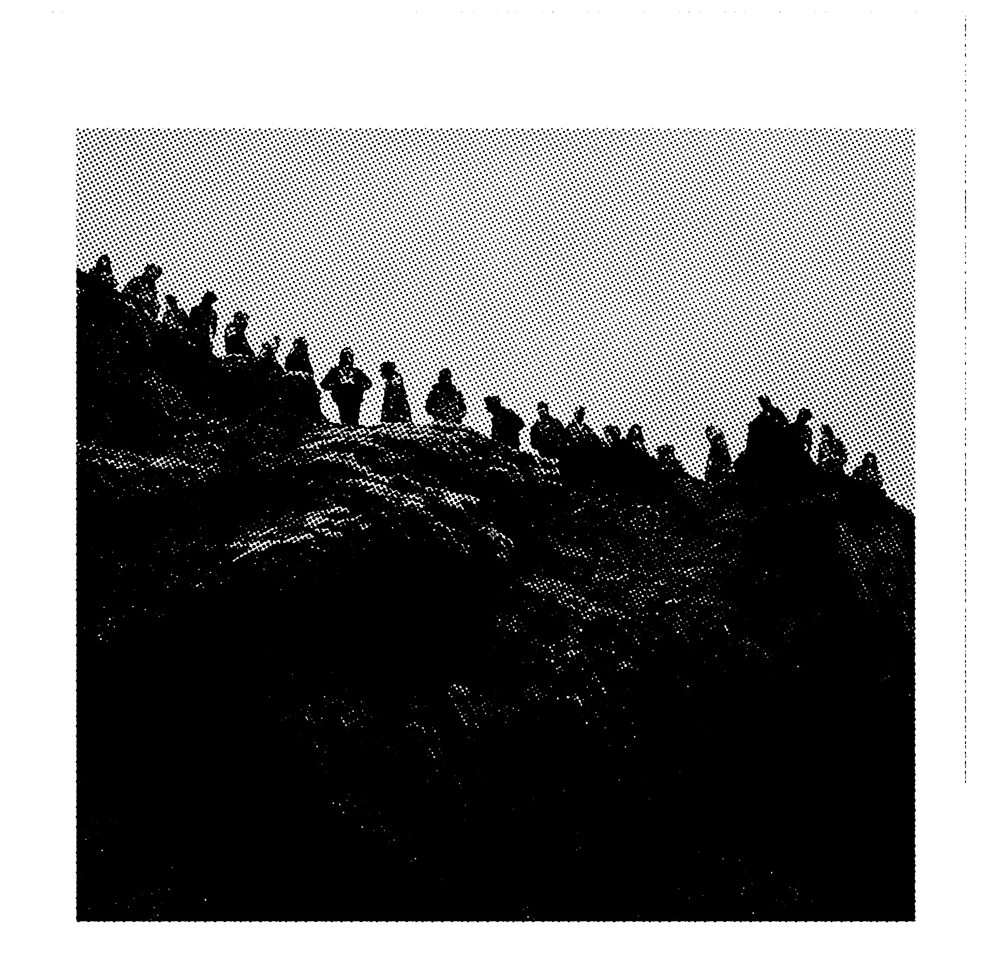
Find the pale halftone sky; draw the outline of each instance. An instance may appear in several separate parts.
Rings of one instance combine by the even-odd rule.
[[[540,398],[564,421],[583,403],[592,426],[643,424],[649,447],[672,441],[689,471],[701,476],[707,451],[705,424],[722,426],[735,458],[762,391],[793,417],[802,404],[812,408],[815,437],[827,421],[848,446],[850,470],[868,449],[877,453],[888,493],[912,508],[914,483],[914,139],[901,130],[252,130],[105,130],[80,132],[78,142],[78,255],[83,269],[108,252],[120,285],[152,261],[164,267],[158,290],[189,308],[211,287],[223,323],[239,308],[249,312],[251,344],[282,333],[282,356],[298,333],[306,335],[319,378],[346,344],[375,383],[362,408],[362,422],[377,422],[381,403],[380,361],[393,359],[404,377],[416,420],[439,368],[449,366],[469,405],[468,425],[488,431],[482,397],[496,392],[530,424]]]

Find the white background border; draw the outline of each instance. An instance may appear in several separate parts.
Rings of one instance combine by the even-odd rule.
[[[692,967],[787,968],[985,967],[998,951],[988,932],[1000,909],[997,892],[997,638],[988,614],[997,586],[995,516],[987,509],[995,479],[992,277],[997,273],[996,158],[990,126],[998,119],[995,22],[984,7],[831,8],[701,5],[692,11],[593,4],[400,4],[366,8],[287,2],[259,14],[236,4],[178,2],[167,6],[96,3],[73,5],[51,0],[4,19],[5,187],[13,201],[5,234],[7,371],[4,384],[5,609],[0,707],[3,752],[0,963],[12,968],[601,968]],[[917,525],[918,529],[918,920],[912,924],[75,924],[75,585],[73,252],[75,127],[160,126],[413,126],[912,127],[917,131],[918,307]],[[963,600],[963,354],[964,18],[969,39],[969,642],[968,780],[965,784]]]

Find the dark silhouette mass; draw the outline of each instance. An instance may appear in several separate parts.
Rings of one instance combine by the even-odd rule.
[[[224,337],[226,355],[239,355],[251,358],[255,356],[246,334],[249,323],[249,319],[246,313],[242,311],[236,311],[231,321],[226,327]]]
[[[218,328],[219,321],[214,305],[217,300],[216,294],[211,291],[206,291],[197,305],[191,309],[189,320],[194,344],[201,349],[207,355],[211,355],[213,342]]]
[[[821,435],[817,450],[817,465],[822,471],[844,476],[848,456],[843,441],[834,435],[832,428],[829,424],[822,424],[821,429]]]
[[[732,459],[722,430],[711,425],[706,428],[706,436],[709,442],[709,453],[706,461],[705,482],[711,484],[718,484],[727,478],[732,468]]]
[[[439,422],[462,423],[466,413],[466,407],[462,393],[454,384],[451,370],[446,368],[440,371],[438,380],[430,389],[425,406],[425,410],[432,419]]]
[[[339,412],[341,424],[348,427],[358,427],[360,419],[360,409],[365,392],[372,387],[371,379],[362,371],[354,365],[353,351],[349,348],[344,348],[341,352],[338,365],[330,369],[319,386],[328,391]]]
[[[147,264],[142,273],[130,280],[122,290],[122,297],[151,322],[156,321],[160,312],[160,303],[157,292],[157,281],[162,274],[162,269],[154,264]]]
[[[294,341],[291,349],[285,360],[285,370],[291,372],[298,372],[312,375],[314,372],[309,353],[307,339],[303,336],[297,336]]]
[[[566,439],[564,427],[560,421],[549,413],[548,404],[540,401],[537,406],[538,418],[533,424],[530,430],[530,444],[542,457],[554,459],[559,458],[563,453]]]
[[[524,421],[512,410],[502,405],[499,396],[488,396],[484,398],[484,406],[492,419],[491,437],[494,442],[516,450],[520,448],[520,433],[524,426]]]
[[[412,416],[402,377],[397,370],[394,362],[384,362],[380,368],[380,373],[385,383],[385,387],[381,415],[381,422],[386,423],[412,423]]]
[[[523,420],[495,394],[485,398],[492,440],[463,424],[466,405],[446,368],[430,390],[423,427],[413,427],[406,389],[393,360],[382,363],[381,422],[356,432],[368,380],[348,347],[318,385],[304,336],[283,356],[280,334],[264,341],[239,310],[219,349],[215,294],[167,293],[162,321],[154,315],[158,274],[144,273],[119,294],[107,255],[76,277],[78,387],[77,920],[913,920],[913,516],[886,495],[873,451],[847,476],[847,451],[828,424],[820,426],[814,466],[808,408],[792,422],[764,395],[735,464],[722,431],[710,425],[704,476],[688,474],[670,443],[649,454],[639,413],[601,416],[602,440],[580,405],[564,428],[540,401],[528,451],[520,451]],[[342,428],[323,415],[321,388],[332,395]]]

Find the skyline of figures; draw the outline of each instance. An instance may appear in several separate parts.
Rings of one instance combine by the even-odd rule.
[[[720,484],[734,474],[748,481],[759,481],[783,468],[794,477],[805,473],[808,467],[846,477],[847,450],[828,424],[823,424],[814,464],[812,457],[812,411],[802,406],[792,423],[767,395],[758,396],[759,413],[748,423],[745,448],[734,462],[723,429],[711,424],[704,430],[709,444],[703,480],[710,485]],[[118,296],[138,313],[148,330],[146,337],[175,372],[197,369],[188,350],[215,360],[214,341],[219,328],[216,293],[209,289],[188,314],[173,294],[166,294],[163,312],[156,286],[164,270],[150,262],[117,293],[111,258],[103,253],[89,272],[78,271],[78,281],[85,281],[97,291]],[[542,457],[559,463],[566,474],[578,482],[597,473],[584,471],[604,452],[627,470],[627,475],[641,477],[657,466],[676,480],[689,476],[671,443],[657,446],[655,460],[649,453],[641,423],[633,423],[624,437],[618,424],[605,425],[602,440],[585,421],[585,407],[580,405],[566,425],[550,411],[547,401],[539,401],[529,436],[530,446]],[[262,379],[296,373],[311,383],[314,372],[305,336],[296,337],[282,367],[278,357],[281,334],[262,344],[260,353],[255,356],[246,333],[250,321],[246,311],[237,310],[223,331],[225,358],[254,361]],[[328,392],[344,427],[358,427],[365,393],[373,387],[370,377],[354,364],[354,350],[344,347],[337,365],[329,369],[313,395],[318,403],[319,388]],[[442,368],[426,399],[425,411],[435,423],[462,424],[468,412],[463,395],[454,383],[450,368]],[[413,418],[402,376],[393,361],[384,361],[379,370],[385,384],[380,417],[383,423],[413,423]],[[491,440],[508,448],[520,449],[524,420],[497,395],[486,395],[483,405],[491,421]],[[849,477],[880,490],[884,489],[875,454],[868,451]]]

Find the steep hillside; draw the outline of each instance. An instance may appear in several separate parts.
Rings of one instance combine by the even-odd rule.
[[[589,489],[571,489],[554,463],[499,448],[465,428],[387,426],[350,430],[317,423],[289,428],[204,421],[135,448],[86,434],[79,452],[79,882],[81,918],[291,919],[406,918],[738,918],[907,919],[913,911],[913,517],[883,496],[848,483],[828,490],[818,481],[782,493],[611,474]]]

